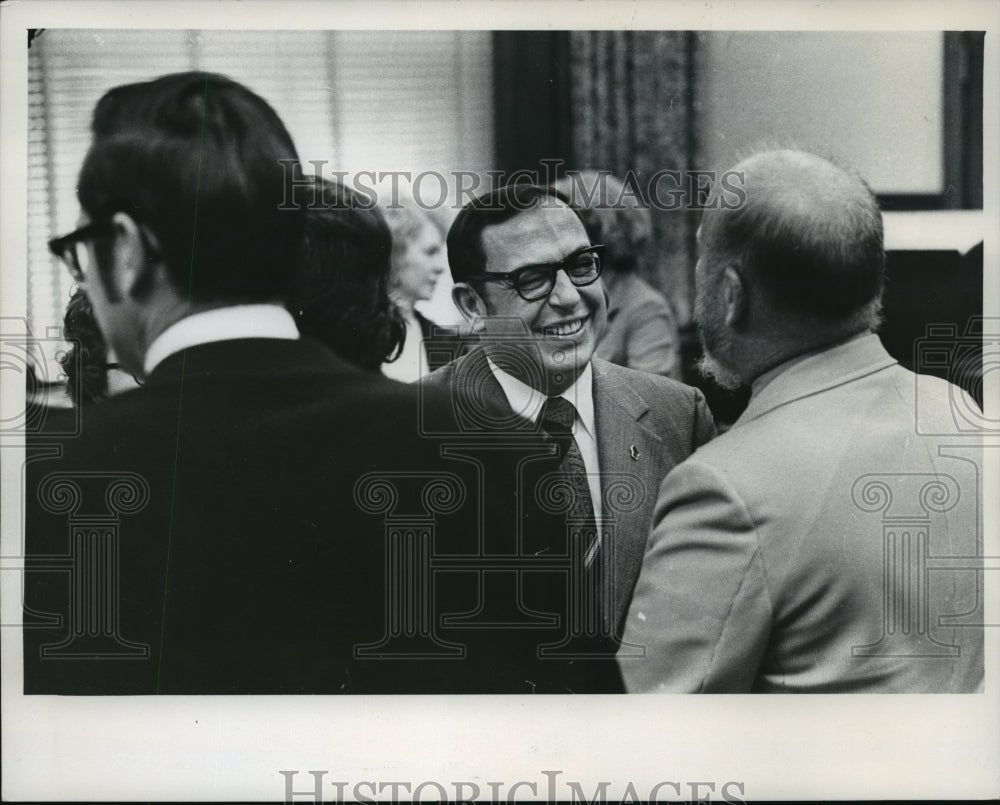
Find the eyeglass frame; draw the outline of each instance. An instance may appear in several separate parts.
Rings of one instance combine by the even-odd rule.
[[[574,287],[587,287],[597,281],[602,275],[604,244],[592,244],[588,246],[574,251],[558,262],[532,264],[520,267],[509,272],[491,272],[467,276],[465,280],[471,282],[512,282],[512,287],[524,301],[531,302],[540,301],[547,298],[555,288],[557,274],[559,270],[566,271],[567,275]],[[544,294],[530,297],[520,290],[520,277],[530,271],[544,269],[550,272],[550,286]],[[593,253],[596,260],[596,273],[593,278],[582,282],[576,282],[567,270],[572,261],[587,253]]]
[[[98,221],[86,224],[67,234],[53,238],[48,241],[49,251],[66,266],[74,280],[78,283],[84,282],[87,277],[80,264],[76,249],[77,244],[96,237],[111,234],[113,228],[110,221]]]

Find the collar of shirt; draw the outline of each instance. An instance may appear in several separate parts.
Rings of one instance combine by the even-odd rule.
[[[289,312],[279,305],[271,304],[246,304],[215,309],[190,315],[176,322],[161,333],[148,348],[144,361],[144,372],[147,377],[167,356],[194,346],[222,341],[249,338],[273,338],[291,340],[299,339],[299,335],[294,319]]]
[[[587,481],[597,522],[600,526],[603,522],[602,490],[599,452],[596,435],[596,428],[593,399],[593,374],[590,362],[574,383],[560,395],[573,404],[577,412],[573,427],[573,435],[582,456],[587,474]],[[547,396],[529,386],[500,368],[487,357],[491,371],[501,387],[513,411],[536,423]]]
[[[547,398],[543,393],[531,387],[502,369],[487,357],[491,371],[501,387],[513,411],[535,423],[540,415],[542,406]],[[573,384],[560,395],[574,405],[577,415],[576,423],[583,427],[596,444],[596,433],[593,396],[593,373],[589,362],[584,370]]]

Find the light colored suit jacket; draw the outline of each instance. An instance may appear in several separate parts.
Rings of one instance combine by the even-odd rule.
[[[898,366],[872,333],[794,361],[755,393],[745,413],[730,430],[671,472],[661,487],[654,516],[654,527],[626,623],[624,642],[645,647],[645,658],[618,658],[629,691],[704,692],[968,692],[983,686],[982,587],[975,557],[981,556],[979,449],[957,426],[956,410],[976,406],[961,390],[937,378],[916,375]]]
[[[608,285],[609,302],[607,326],[598,343],[595,354],[605,360],[615,364],[680,380],[681,374],[680,344],[677,320],[669,304],[662,294],[634,273],[629,272],[617,276],[613,284]]]
[[[666,473],[715,435],[715,426],[701,391],[672,380],[621,367],[594,357],[592,361],[594,407],[605,519],[615,517],[615,622],[622,624],[638,573],[650,527],[657,490]],[[450,419],[461,420],[464,412],[476,410],[505,410],[513,418],[501,387],[490,371],[482,347],[422,379],[421,386],[448,391],[454,408]],[[526,420],[512,418],[498,427],[509,433],[532,431],[536,426]],[[473,417],[466,432],[471,435],[484,420]]]

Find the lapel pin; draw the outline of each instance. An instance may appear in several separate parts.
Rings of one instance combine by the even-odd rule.
[[[639,459],[640,455],[639,451],[633,443],[630,447],[629,453],[632,459],[637,461]]]

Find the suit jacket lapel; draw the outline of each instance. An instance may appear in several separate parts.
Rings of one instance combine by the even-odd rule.
[[[668,470],[661,438],[640,421],[650,410],[649,404],[611,365],[596,358],[593,362],[595,417],[602,478],[602,505],[605,525],[614,517],[615,618],[619,624],[624,618],[632,588],[637,577],[644,553],[659,483]],[[628,503],[632,488],[635,496],[634,503]]]
[[[614,610],[616,622],[620,624],[625,617],[630,596],[643,558],[659,483],[672,466],[670,449],[656,432],[645,425],[643,420],[651,414],[650,405],[614,365],[596,358],[592,362],[594,377],[593,387],[596,435],[600,459],[602,506],[605,522],[614,517]],[[466,416],[471,411],[480,422],[491,421],[486,431],[532,433],[537,426],[513,413],[500,386],[490,370],[483,349],[479,348],[455,363],[453,383],[456,404]],[[506,423],[497,422],[497,416],[508,416]]]

